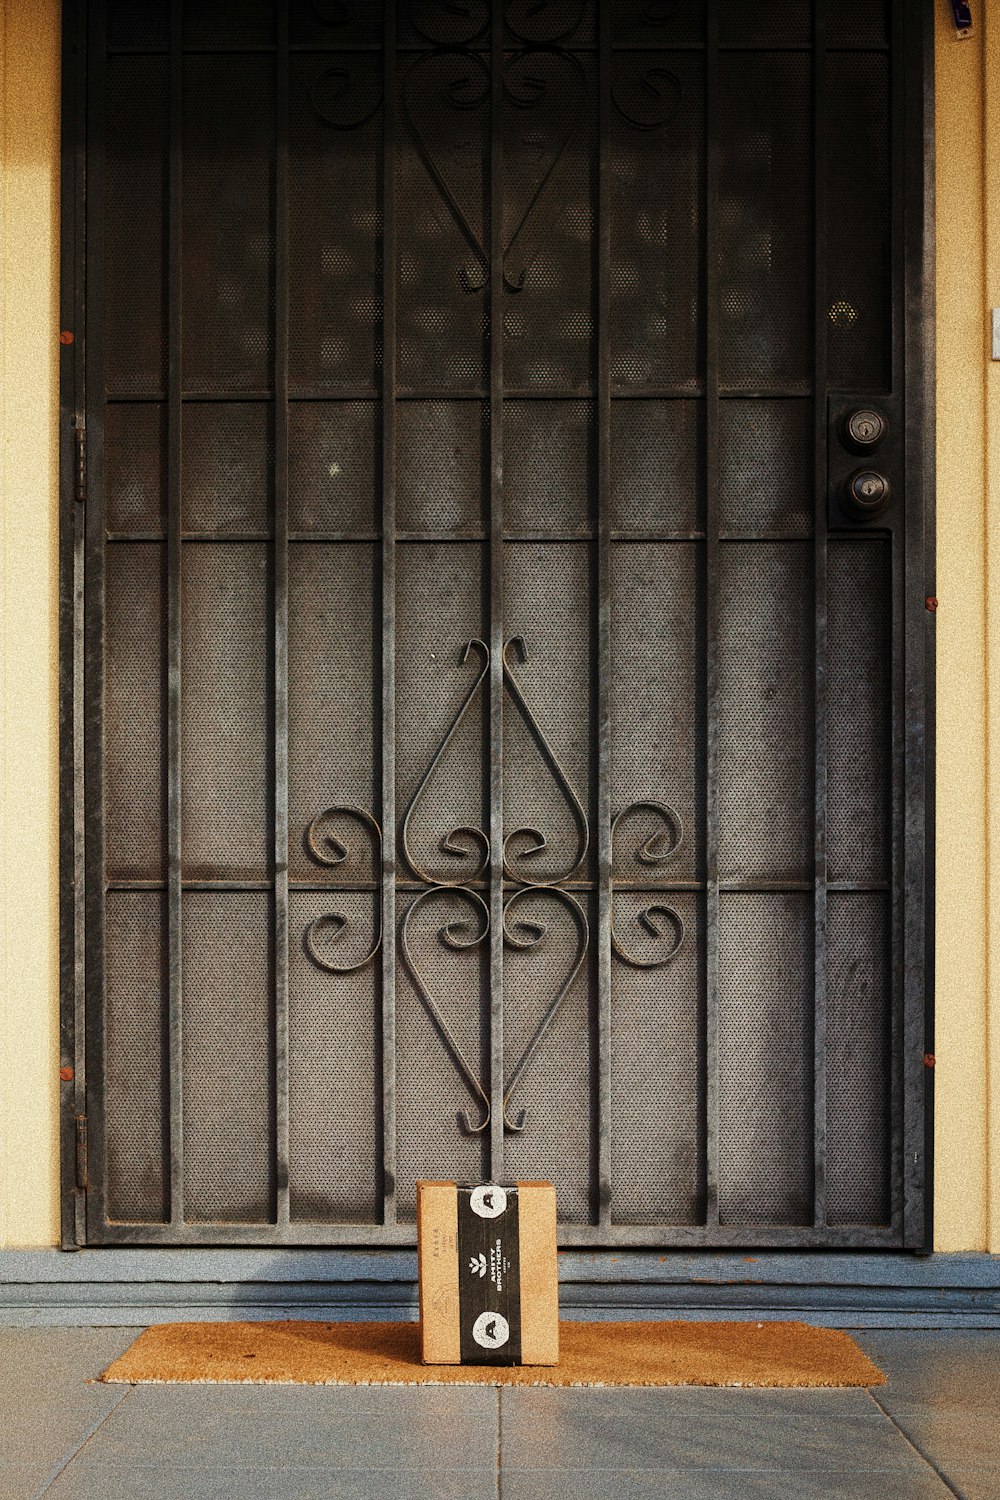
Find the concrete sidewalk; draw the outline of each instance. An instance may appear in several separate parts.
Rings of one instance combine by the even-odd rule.
[[[970,1500],[1000,1500],[1000,1332],[870,1332],[855,1336],[889,1376],[888,1385],[869,1392],[646,1389],[339,1388],[235,1386],[107,1386],[89,1383],[131,1341],[136,1329],[0,1329],[0,1500],[250,1500],[530,1500],[779,1500],[930,1500],[955,1494]]]

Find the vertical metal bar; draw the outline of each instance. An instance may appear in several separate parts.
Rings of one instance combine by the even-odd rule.
[[[598,386],[597,423],[598,490],[597,495],[597,709],[598,752],[597,779],[598,943],[597,995],[598,1011],[598,1222],[603,1228],[611,1222],[612,1162],[612,1059],[611,834],[612,763],[611,718],[612,625],[610,513],[611,469],[611,404],[610,285],[612,248],[610,198],[611,57],[611,6],[599,6],[598,105],[598,174],[597,363]]]
[[[94,318],[86,332],[85,351],[86,424],[89,430],[86,514],[78,525],[83,535],[83,571],[76,581],[80,593],[76,602],[84,634],[83,651],[75,665],[82,690],[74,725],[82,752],[85,798],[81,841],[76,850],[84,871],[85,911],[82,964],[77,970],[86,987],[85,1035],[78,1040],[78,1059],[84,1078],[84,1089],[78,1090],[72,1136],[75,1153],[79,1117],[88,1119],[93,1179],[79,1194],[77,1224],[85,1217],[87,1242],[100,1242],[108,1219],[105,1126],[108,1084],[105,1065],[105,914],[106,905],[104,803],[105,639],[105,570],[103,428],[105,409],[104,328],[100,318]],[[89,7],[86,196],[87,306],[97,308],[103,306],[105,274],[104,252],[107,59],[104,7]]]
[[[719,1019],[718,1010],[719,898],[717,769],[718,755],[718,584],[719,562],[718,469],[719,389],[719,154],[718,103],[719,25],[718,0],[708,0],[705,69],[706,187],[705,204],[705,695],[706,729],[705,843],[706,883],[706,1223],[710,1230],[719,1225]]]
[[[935,322],[934,277],[935,262],[934,11],[930,5],[906,9],[903,35],[896,39],[905,15],[902,0],[893,3],[893,58],[900,59],[907,79],[904,112],[906,138],[894,115],[893,171],[899,176],[904,205],[900,254],[907,325],[900,373],[905,404],[906,562],[905,642],[908,744],[904,793],[907,863],[904,879],[906,916],[904,1052],[908,1061],[906,1112],[903,1124],[910,1189],[903,1220],[904,1244],[929,1251],[933,1248],[933,1072],[923,1064],[924,1055],[934,1053],[934,982],[935,802],[934,779],[935,711],[935,614],[924,607],[925,598],[936,595],[935,450]]]
[[[396,516],[396,256],[395,155],[396,94],[396,0],[385,0],[383,19],[383,257],[382,482],[382,660],[382,825],[383,829],[381,991],[382,1017],[382,1133],[383,1221],[387,1226],[396,1224],[397,1133],[396,1116],[396,817],[395,684]]]
[[[911,1077],[920,1088],[923,1069],[908,1052],[907,1039],[911,1022],[906,968],[907,926],[912,917],[908,895],[907,866],[909,847],[904,809],[910,767],[918,762],[909,756],[906,740],[911,714],[907,701],[909,673],[914,669],[907,643],[907,561],[913,532],[906,519],[921,514],[907,471],[903,520],[890,533],[890,611],[891,655],[890,720],[891,930],[891,1096],[890,1100],[891,1218],[893,1226],[906,1244],[905,1225],[911,1205],[912,1151],[906,1124],[906,1095]],[[889,381],[894,394],[904,393],[905,426],[910,437],[910,393],[905,388],[906,350],[911,338],[905,324],[907,308],[906,255],[900,253],[904,219],[904,172],[898,151],[903,122],[907,48],[903,5],[892,6],[890,38],[890,168],[891,196],[890,229],[890,306],[892,310]],[[907,160],[914,151],[915,141],[906,141]],[[904,448],[904,463],[909,459],[908,443]]]
[[[170,1223],[177,1231],[184,1222],[182,924],[181,732],[181,584],[182,302],[183,7],[182,0],[171,0],[169,117],[168,264],[167,626],[167,788],[168,878],[167,906],[170,1139]]]
[[[494,0],[491,24],[490,202],[490,644],[490,965],[490,1174],[495,1181],[504,1176],[505,1149],[503,1100],[505,1059],[504,1036],[503,857],[504,818],[503,779],[503,658],[504,592],[503,503],[503,233],[502,135],[504,6]]]
[[[81,506],[74,504],[72,546],[72,773],[73,781],[72,848],[73,914],[72,937],[73,1030],[72,1055],[73,1078],[69,1133],[63,1135],[63,1149],[68,1157],[75,1152],[75,1120],[87,1112],[88,1071],[87,1066],[87,938],[86,789],[85,766],[86,725],[85,669],[86,665],[86,517]],[[64,1206],[64,1237],[79,1245],[87,1244],[87,1196],[77,1190],[75,1175],[71,1180],[72,1213]],[[102,1101],[106,1093],[105,1082],[98,1069],[98,1058],[91,1059]],[[83,328],[82,318],[74,326]],[[106,1183],[103,1170],[100,1183]]]
[[[274,457],[274,685],[274,930],[275,1130],[276,1220],[281,1229],[289,1223],[289,964],[288,869],[288,310],[289,288],[288,253],[289,20],[288,0],[277,0],[275,184]]]
[[[817,1228],[825,1229],[827,1216],[827,1036],[828,1027],[827,886],[827,713],[828,709],[827,588],[827,384],[827,183],[826,165],[827,29],[826,0],[814,0],[813,75],[814,183],[814,679],[814,795],[814,1221]]]
[[[892,6],[892,238],[894,306],[900,310],[893,328],[893,389],[905,397],[905,507],[893,536],[893,629],[895,633],[892,760],[896,785],[893,801],[893,1045],[897,1060],[892,1119],[894,1178],[900,1181],[893,1221],[906,1248],[931,1248],[933,1232],[931,1189],[933,1075],[924,1065],[924,1054],[933,1047],[933,855],[934,613],[926,610],[924,600],[935,593],[934,460],[934,165],[933,98],[934,15],[931,6],[908,6],[897,0]]]

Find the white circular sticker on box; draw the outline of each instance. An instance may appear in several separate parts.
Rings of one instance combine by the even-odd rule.
[[[504,1212],[507,1206],[507,1194],[503,1188],[492,1184],[485,1184],[474,1188],[470,1195],[470,1206],[473,1212],[484,1219],[496,1218]]]
[[[509,1323],[500,1313],[486,1311],[479,1315],[472,1328],[473,1337],[480,1346],[489,1349],[498,1349],[508,1342],[510,1335]]]

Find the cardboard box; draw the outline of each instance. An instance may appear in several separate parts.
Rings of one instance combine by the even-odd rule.
[[[462,1186],[446,1182],[419,1182],[417,1204],[419,1280],[423,1363],[452,1364],[554,1365],[558,1363],[558,1302],[555,1191],[551,1184],[539,1182]]]

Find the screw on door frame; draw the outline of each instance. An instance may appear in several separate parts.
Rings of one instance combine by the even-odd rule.
[[[925,600],[925,607],[928,612],[936,612],[938,608],[939,602],[937,596],[928,596]]]

